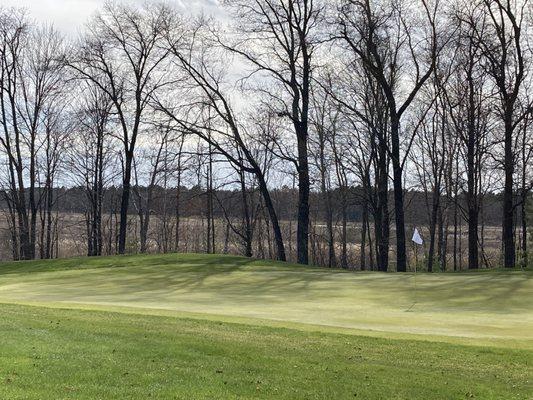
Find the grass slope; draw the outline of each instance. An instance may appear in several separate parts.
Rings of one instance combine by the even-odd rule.
[[[413,275],[361,273],[357,274],[226,256],[170,255],[162,256],[132,256],[0,264],[0,370],[0,399],[242,399],[246,398],[315,399],[333,398],[392,399],[533,399],[533,275],[531,271],[507,271],[461,274],[417,275],[416,305]]]
[[[531,352],[403,340],[391,340],[359,336],[314,332],[168,317],[74,310],[58,310],[23,306],[7,305],[2,307],[3,318],[0,322],[2,349],[0,357],[0,399],[222,399],[246,398],[261,399],[441,399],[527,399],[531,391]]]
[[[173,315],[208,314],[210,318],[235,318],[244,323],[251,319],[274,320],[288,325],[300,323],[366,331],[426,335],[448,340],[458,337],[475,339],[485,344],[490,343],[533,347],[533,271],[501,271],[493,273],[423,274],[392,274],[358,273],[301,266],[230,256],[192,255],[135,256],[10,263],[0,266],[0,302],[84,308],[120,309],[124,307],[140,309],[142,313],[167,312]]]

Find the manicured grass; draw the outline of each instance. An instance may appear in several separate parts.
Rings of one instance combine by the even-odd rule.
[[[359,273],[300,266],[231,256],[209,255],[173,255],[110,257],[0,264],[0,302],[69,307],[118,310],[124,307],[140,309],[143,313],[168,313],[181,316],[192,313],[226,320],[230,317],[246,323],[251,319],[270,320],[288,326],[302,323],[329,327],[405,335],[427,335],[449,341],[471,338],[482,344],[493,343],[533,348],[533,271],[500,271],[495,273],[421,274],[397,274]]]
[[[158,316],[3,305],[0,323],[1,351],[0,360],[0,399],[245,399],[469,399],[529,399],[532,392],[531,377],[533,372],[531,351],[466,346],[411,340],[391,340],[351,335],[314,332]]]
[[[182,255],[92,258],[0,264],[0,345],[0,399],[235,399],[239,398],[324,399],[360,398],[365,399],[533,399],[533,271],[499,271],[494,273],[420,274],[416,278],[411,274],[353,273],[226,256]]]

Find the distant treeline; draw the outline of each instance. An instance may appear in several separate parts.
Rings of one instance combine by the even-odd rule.
[[[54,212],[87,214],[86,188],[81,187],[70,187],[53,188]],[[201,216],[206,213],[206,198],[207,194],[206,189],[196,186],[191,188],[181,187],[179,191],[179,212],[183,218]],[[223,218],[227,216],[234,218],[242,217],[242,202],[239,197],[241,190],[214,190],[214,196],[216,200],[213,205],[213,213],[215,218]],[[407,191],[405,195],[406,199],[406,222],[411,225],[424,226],[429,225],[429,216],[427,212],[426,194],[419,191]],[[271,189],[271,194],[280,219],[287,221],[296,219],[295,209],[298,199],[298,190],[289,188]],[[178,188],[164,188],[160,186],[154,186],[152,203],[150,208],[153,215],[161,216],[165,214],[173,214],[178,197]],[[501,194],[487,193],[483,199],[481,213],[483,223],[487,226],[498,226],[501,222],[502,198]],[[348,222],[361,223],[363,219],[364,199],[364,189],[360,187],[350,187],[348,196],[347,217]],[[112,186],[104,189],[102,205],[102,212],[109,214],[119,211],[122,188]],[[323,194],[311,191],[311,212],[314,221],[325,222],[327,210],[321,200]],[[333,189],[331,193],[332,207],[339,211],[343,196],[339,189]],[[133,190],[143,197],[149,188],[142,186],[136,186]],[[465,196],[459,195],[458,202],[460,210],[466,208]],[[135,200],[129,207],[129,214],[136,214],[138,211]],[[0,199],[0,209],[8,210],[4,195]],[[517,219],[522,218],[518,207],[516,215]],[[256,191],[257,202],[260,203],[260,194]],[[391,193],[389,199],[391,207],[393,198]]]

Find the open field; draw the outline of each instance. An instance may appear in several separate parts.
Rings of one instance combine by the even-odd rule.
[[[106,257],[0,264],[0,399],[181,398],[275,398],[298,399],[348,398],[379,399],[533,399],[533,271],[487,271],[475,273],[425,274],[416,275],[410,274],[357,273],[300,266],[228,256],[188,255]]]

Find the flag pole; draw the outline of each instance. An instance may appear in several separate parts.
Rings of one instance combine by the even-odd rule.
[[[405,311],[407,312],[411,311],[417,302],[417,289],[416,280],[417,264],[416,260],[417,246],[418,245],[414,244],[415,248],[415,258],[414,273],[413,277],[414,283],[414,300],[410,307]]]
[[[414,301],[413,306],[416,304],[417,300],[417,288],[416,281],[417,267],[418,259],[417,255],[418,251],[418,246],[415,242],[415,255],[414,282]]]
[[[423,243],[423,240],[419,233],[417,228],[415,226],[413,234],[412,241],[414,244],[415,257],[414,270],[413,280],[414,282],[414,299],[413,304],[405,311],[407,312],[411,311],[416,304],[417,302],[417,292],[416,277],[417,273],[418,253],[418,245]]]

